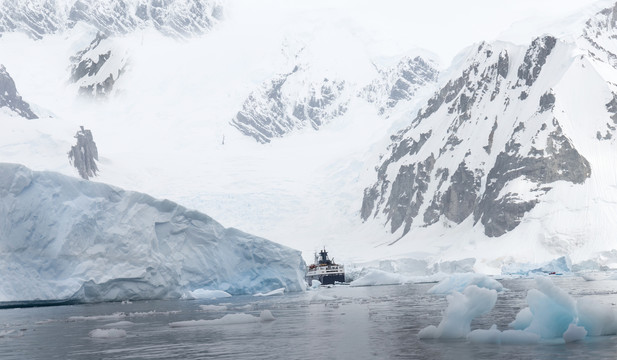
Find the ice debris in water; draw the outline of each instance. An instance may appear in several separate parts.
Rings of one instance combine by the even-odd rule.
[[[382,270],[376,269],[370,269],[368,273],[360,278],[355,280],[350,283],[350,286],[367,286],[390,285],[394,285],[401,284],[405,282],[405,277],[399,274],[388,272]]]
[[[103,325],[103,327],[108,328],[127,327],[136,324],[130,321],[120,321],[112,323]]]
[[[253,296],[260,297],[270,296],[279,295],[283,295],[285,291],[285,290],[284,286],[283,288],[276,289],[266,293],[258,293],[253,295]]]
[[[617,312],[609,306],[598,303],[589,298],[574,299],[564,290],[555,286],[548,277],[540,276],[535,279],[537,288],[528,290],[526,301],[528,306],[519,311],[514,321],[509,324],[512,330],[499,331],[495,324],[489,330],[479,329],[470,332],[470,324],[472,319],[491,310],[496,302],[497,294],[495,290],[482,289],[474,285],[469,286],[461,293],[456,291],[446,297],[448,306],[438,327],[430,325],[419,332],[418,338],[464,338],[473,343],[512,344],[529,344],[536,343],[543,339],[555,339],[562,338],[565,343],[579,341],[588,336],[617,335]]]
[[[262,310],[259,317],[248,314],[241,313],[233,314],[228,314],[219,319],[207,320],[193,320],[173,322],[168,325],[173,328],[188,327],[211,326],[222,325],[243,324],[272,321],[276,319],[269,310]]]
[[[457,274],[454,274],[442,280],[437,284],[427,291],[431,294],[448,294],[454,292],[461,292],[470,285],[474,285],[481,288],[492,289],[500,292],[504,289],[501,283],[494,279],[482,274],[472,273],[461,273]]]
[[[225,305],[201,305],[199,306],[202,311],[223,311],[227,310],[227,306]]]
[[[495,305],[497,298],[497,291],[493,289],[489,289],[481,288],[475,285],[469,285],[462,293],[458,292],[454,292],[446,297],[448,304],[440,323],[437,327],[430,325],[419,332],[418,337],[422,339],[436,338],[464,338],[470,331],[471,321],[476,317],[484,314],[490,311]]]
[[[90,332],[89,335],[92,338],[116,338],[125,337],[127,334],[125,330],[121,329],[95,329]]]
[[[494,325],[488,330],[479,329],[471,332],[467,335],[467,340],[473,343],[490,344],[507,344],[514,345],[531,344],[536,343],[540,340],[540,336],[536,334],[519,330],[511,330],[499,331],[496,325]]]
[[[219,290],[197,289],[195,290],[190,292],[190,297],[193,299],[214,299],[230,297],[233,296],[225,291]]]

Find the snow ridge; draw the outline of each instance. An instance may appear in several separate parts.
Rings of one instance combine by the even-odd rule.
[[[324,77],[320,81],[315,81],[315,75],[309,64],[295,66],[291,72],[279,75],[263,83],[260,88],[252,92],[245,101],[242,108],[230,123],[243,134],[252,137],[260,143],[268,143],[274,138],[282,137],[294,131],[308,127],[318,130],[322,126],[345,114],[354,100],[362,99],[374,105],[380,115],[388,116],[387,111],[392,109],[401,101],[411,100],[421,88],[429,86],[436,82],[438,72],[432,63],[419,57],[404,57],[392,68],[378,69],[379,77],[367,85],[360,85],[348,80]]]
[[[23,32],[36,39],[41,39],[44,35],[60,32],[73,27],[80,22],[90,25],[106,35],[126,34],[137,29],[152,27],[166,35],[174,37],[183,38],[202,34],[210,30],[222,17],[222,5],[216,0],[191,0],[169,1],[143,0],[69,0],[65,1],[57,0],[1,0],[0,5],[0,33],[18,31]]]

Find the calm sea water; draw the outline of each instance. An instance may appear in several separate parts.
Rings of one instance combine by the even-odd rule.
[[[584,341],[570,344],[546,343],[531,346],[501,345],[473,345],[464,340],[436,341],[419,340],[416,335],[425,326],[438,324],[446,304],[444,297],[425,294],[432,284],[409,284],[405,285],[352,288],[341,286],[296,294],[268,297],[243,296],[209,301],[150,301],[127,304],[115,303],[8,309],[0,310],[0,359],[323,359],[613,359],[617,358],[617,336],[588,338]],[[534,280],[502,280],[508,291],[501,293],[492,312],[473,321],[472,328],[488,329],[494,323],[503,330],[525,304],[526,291],[534,286]],[[575,297],[588,296],[617,308],[617,281],[586,282],[578,278],[555,278],[554,282]],[[270,310],[275,321],[238,324],[223,324],[181,328],[170,328],[170,322],[221,318],[227,314],[243,313],[258,316],[262,310]],[[115,338],[92,338],[90,332],[119,321],[126,322],[111,326],[125,330],[126,336]],[[224,304],[217,309],[204,309],[199,305]]]

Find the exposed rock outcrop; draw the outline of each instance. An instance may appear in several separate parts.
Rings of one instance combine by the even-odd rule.
[[[29,104],[22,99],[18,92],[14,81],[7,71],[4,65],[0,65],[0,108],[6,107],[21,116],[27,119],[36,119],[38,117],[31,109]]]
[[[98,151],[95,143],[93,139],[92,132],[81,126],[81,129],[76,133],[75,137],[77,140],[77,144],[71,147],[71,149],[68,155],[70,163],[78,170],[79,174],[83,179],[87,180],[97,175],[98,169],[96,162],[98,159]]]

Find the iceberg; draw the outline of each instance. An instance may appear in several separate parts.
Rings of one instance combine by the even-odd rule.
[[[289,292],[304,291],[304,263],[300,252],[232,228],[226,228],[205,214],[185,208],[169,200],[158,200],[142,193],[127,191],[108,185],[73,178],[52,172],[37,172],[17,164],[0,163],[0,279],[0,301],[21,301],[67,299],[84,302],[179,298],[184,294],[197,289],[223,291],[232,295],[263,293],[282,288]]]
[[[481,288],[475,285],[470,285],[461,292],[456,291],[446,297],[448,305],[438,326],[431,325],[421,330],[417,336],[421,339],[447,339],[464,338],[469,334],[472,320],[477,317],[491,311],[495,305],[497,298],[497,291],[493,289],[489,289]]]

